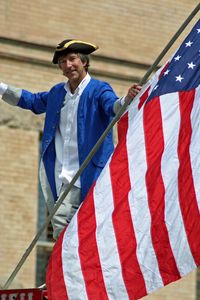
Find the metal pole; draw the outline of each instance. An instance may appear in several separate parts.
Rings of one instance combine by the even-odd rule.
[[[118,121],[121,117],[125,111],[128,105],[130,104],[131,100],[124,103],[124,104],[103,133],[86,158],[73,178],[66,189],[61,195],[57,201],[52,211],[47,218],[45,223],[41,227],[32,241],[30,245],[26,250],[16,267],[8,279],[3,288],[7,290],[13,280],[29,255],[36,244],[39,238],[49,223],[63,201],[68,194],[74,184],[88,164],[109,132]],[[200,9],[200,3],[199,3],[172,38],[160,54],[153,64],[148,70],[140,82],[140,85],[143,85],[159,63],[166,53],[174,43],[189,23],[197,13]]]

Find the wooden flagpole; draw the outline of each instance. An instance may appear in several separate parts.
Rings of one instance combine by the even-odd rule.
[[[4,285],[3,289],[8,289],[10,285],[21,268],[24,263],[36,244],[40,237],[43,232],[60,206],[65,198],[68,194],[76,181],[79,177],[90,161],[107,135],[114,126],[118,121],[126,110],[128,105],[130,104],[131,100],[124,103],[124,104],[103,133],[86,158],[73,178],[66,189],[61,195],[57,201],[52,211],[47,218],[45,223],[41,227],[38,231],[31,243],[29,247],[28,247],[20,260],[12,273]],[[143,85],[147,80],[149,76],[155,69],[164,56],[184,30],[189,23],[194,17],[200,9],[200,2],[191,13],[168,43],[152,65],[148,70],[140,82],[140,85]]]

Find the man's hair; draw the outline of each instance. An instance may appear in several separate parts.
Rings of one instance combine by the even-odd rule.
[[[88,71],[89,65],[90,60],[89,55],[86,55],[81,53],[77,53],[80,58],[82,62],[82,63],[86,63],[85,68],[86,71]]]

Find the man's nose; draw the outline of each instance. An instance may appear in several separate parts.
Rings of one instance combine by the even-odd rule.
[[[72,62],[69,60],[66,59],[62,61],[61,64],[63,66],[66,68],[70,68],[72,66]]]
[[[73,65],[72,64],[70,60],[66,60],[65,63],[65,67],[69,68]]]

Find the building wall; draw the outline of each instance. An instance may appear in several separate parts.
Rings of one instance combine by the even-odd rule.
[[[177,0],[176,2],[172,0],[159,0],[161,1],[150,0],[142,1],[128,0],[122,3],[120,0],[109,0],[105,2],[86,0],[80,2],[57,0],[56,4],[54,0],[35,0],[33,6],[24,0],[1,0],[0,7],[2,14],[1,21],[1,34],[6,37],[53,46],[64,37],[74,37],[88,40],[97,44],[100,46],[99,54],[118,58],[122,56],[132,61],[136,61],[142,63],[150,63],[166,43],[178,27],[198,3],[198,1]]]
[[[1,209],[0,226],[1,230],[0,235],[0,283],[2,286],[11,274],[20,258],[21,258],[36,232],[37,216],[37,188],[38,182],[37,178],[38,168],[38,133],[33,131],[29,131],[17,128],[9,128],[1,125],[0,130],[0,189],[0,205]],[[29,258],[27,262],[21,270],[20,274],[15,281],[13,287],[22,287],[25,285],[33,288],[35,279],[35,249]]]
[[[52,85],[64,79],[57,68],[51,64],[54,47],[62,40],[66,38],[75,38],[88,41],[99,45],[99,50],[95,52],[91,59],[90,73],[97,78],[108,81],[114,88],[119,96],[124,95],[131,82],[139,81],[179,27],[198,3],[198,1],[179,0],[175,1],[169,0],[148,0],[144,1],[128,0],[124,1],[114,0],[100,1],[84,0],[80,2],[67,0],[35,0],[33,4],[24,0],[0,0],[0,7],[1,14],[0,23],[0,62],[1,80],[6,83],[34,91],[48,90]],[[37,116],[0,102],[0,174],[0,199],[2,215],[0,219],[1,230],[0,237],[1,244],[0,251],[0,284],[3,285],[36,232],[38,187],[37,174],[39,155],[39,139],[43,124],[43,116]],[[196,273],[194,272],[186,278],[144,299],[196,299]],[[18,274],[13,285],[23,287],[31,287],[35,285],[35,251],[30,257]],[[164,60],[168,59],[200,15],[199,13],[167,54]]]
[[[170,284],[164,288],[157,291],[146,297],[142,298],[144,300],[180,300],[198,300],[199,298],[197,297],[196,290],[196,272],[192,272],[187,276],[176,282]]]

